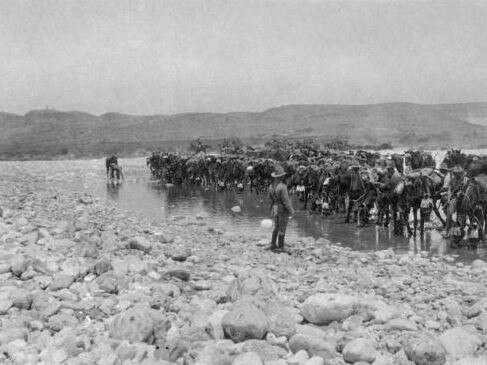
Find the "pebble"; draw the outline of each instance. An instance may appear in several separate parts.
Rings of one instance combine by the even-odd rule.
[[[59,179],[68,187],[74,161],[67,171],[63,164],[56,177],[47,169],[19,170],[16,162],[8,168],[16,172],[3,175],[7,183],[0,191],[0,240],[2,247],[0,258],[0,347],[0,363],[35,364],[153,364],[172,365],[193,359],[195,364],[336,365],[353,364],[445,365],[486,364],[482,354],[486,346],[487,320],[487,264],[478,258],[469,265],[450,265],[457,256],[430,259],[422,252],[417,255],[397,255],[392,249],[370,253],[351,250],[324,239],[301,238],[291,244],[297,249],[291,256],[277,256],[263,251],[269,237],[248,237],[213,227],[204,227],[207,215],[192,220],[185,217],[159,222],[132,211],[122,211],[111,202],[83,193],[72,192],[58,184],[44,184],[51,179]],[[73,177],[84,179],[86,172],[81,169]]]

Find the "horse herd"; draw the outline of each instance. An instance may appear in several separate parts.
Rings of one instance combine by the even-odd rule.
[[[305,208],[318,214],[329,215],[346,212],[346,222],[353,220],[360,226],[374,222],[378,225],[392,225],[396,234],[417,235],[418,229],[421,235],[432,211],[445,229],[445,234],[451,237],[454,244],[459,246],[465,237],[467,242],[477,242],[484,239],[486,226],[485,212],[487,208],[487,158],[465,154],[458,150],[448,151],[441,164],[433,159],[431,153],[411,150],[401,154],[382,155],[376,152],[363,151],[347,152],[329,150],[311,154],[293,154],[285,161],[277,161],[266,157],[257,158],[241,155],[196,154],[187,156],[174,153],[164,153],[154,152],[146,161],[153,177],[172,184],[190,184],[220,190],[249,190],[259,194],[264,193],[271,182],[271,174],[276,163],[281,164],[287,173],[285,180],[291,194],[297,195]],[[460,181],[453,171],[461,171],[461,184],[454,185],[451,181]],[[412,214],[413,228],[409,223]]]

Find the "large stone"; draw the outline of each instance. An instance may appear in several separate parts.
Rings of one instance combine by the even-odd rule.
[[[440,342],[446,350],[447,354],[452,358],[456,360],[461,359],[465,357],[473,355],[478,348],[482,345],[482,342],[477,335],[468,332],[462,328],[456,327],[458,328],[453,328],[446,331],[438,338]]]
[[[139,250],[148,253],[152,250],[152,244],[145,237],[141,236],[137,236],[129,240],[129,248]]]
[[[223,316],[222,321],[222,326],[225,334],[231,339],[236,342],[241,342],[250,339],[263,339],[268,329],[268,319],[262,311],[252,304],[245,305],[238,305],[231,311]]]
[[[163,243],[170,243],[174,241],[174,238],[168,234],[167,233],[159,232],[154,232],[154,237],[158,242]]]
[[[93,267],[93,273],[97,275],[101,275],[106,272],[112,270],[113,270],[112,264],[106,259],[102,259],[95,263],[95,264]]]
[[[140,305],[129,309],[117,315],[108,322],[108,331],[111,338],[128,341],[129,343],[144,342],[151,344],[156,342],[162,339],[170,328],[170,324],[161,313],[148,307]]]
[[[315,324],[322,325],[327,324],[333,321],[340,321],[345,319],[352,315],[357,308],[357,299],[353,296],[338,294],[327,294],[319,293],[307,298],[302,307],[302,313],[304,318],[308,321]]]
[[[264,312],[267,317],[269,322],[269,326],[268,331],[279,337],[280,336],[285,336],[289,338],[296,333],[296,314],[292,310],[281,305],[277,303],[270,303],[264,307]]]
[[[0,299],[3,303],[4,310],[7,307],[10,302],[11,305],[20,309],[30,309],[32,302],[32,295],[28,290],[14,286],[5,286],[0,288]]]
[[[446,363],[446,353],[445,349],[442,344],[438,341],[434,339],[430,338],[414,338],[410,339],[405,349],[408,359],[412,361],[417,365],[442,365]]]
[[[277,290],[275,284],[267,274],[260,272],[245,272],[240,275],[231,282],[227,290],[227,295],[231,301],[235,301],[245,296],[252,296],[275,297]]]
[[[12,257],[11,262],[11,270],[14,275],[20,277],[24,271],[26,271],[28,264],[26,257],[23,255],[16,255]]]
[[[375,361],[376,357],[376,353],[375,346],[374,342],[368,339],[362,338],[358,338],[347,343],[343,349],[342,354],[345,361],[352,363],[363,361],[369,363]]]
[[[58,273],[58,274],[54,276],[53,281],[50,283],[49,288],[50,290],[55,291],[67,288],[69,288],[74,281],[74,277],[73,276],[62,273]]]
[[[38,315],[41,319],[46,319],[58,312],[60,308],[60,303],[57,299],[52,296],[48,295],[45,291],[40,291],[33,294],[32,309],[33,311],[37,311]]]
[[[289,346],[291,350],[295,353],[301,350],[306,350],[310,355],[315,356],[319,356],[325,359],[329,359],[333,358],[337,355],[336,353],[334,344],[327,342],[326,340],[311,336],[298,333],[290,338],[289,342]]]
[[[78,324],[78,320],[73,316],[65,313],[60,313],[51,316],[48,321],[48,325],[51,330],[56,331],[60,331],[65,328],[67,327],[71,327],[75,328]]]
[[[19,288],[18,289],[13,292],[12,292],[10,297],[13,303],[13,306],[18,308],[21,309],[30,309],[33,299],[31,293],[25,289]]]
[[[191,249],[187,248],[183,248],[185,249],[178,249],[170,253],[170,255],[171,259],[175,261],[182,262],[186,261],[187,258],[191,256]]]
[[[190,275],[191,275],[189,271],[182,269],[171,269],[173,270],[168,270],[165,274],[169,276],[175,277],[179,279],[184,281],[188,281],[190,279]]]
[[[487,263],[484,261],[480,259],[477,259],[472,262],[471,267],[474,269],[487,269]]]

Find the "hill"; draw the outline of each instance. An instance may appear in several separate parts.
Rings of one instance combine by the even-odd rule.
[[[269,109],[262,112],[200,113],[187,113],[183,114],[139,116],[116,113],[109,113],[98,116],[82,112],[64,112],[52,110],[33,110],[23,116],[7,113],[0,113],[0,155],[4,158],[31,158],[64,155],[75,157],[98,156],[114,152],[129,154],[179,146],[197,137],[210,142],[236,136],[243,140],[259,142],[278,136],[293,138],[314,138],[325,141],[338,137],[348,138],[353,144],[377,144],[389,142],[396,146],[435,148],[455,146],[468,147],[481,147],[487,135],[487,103],[444,104],[428,105],[405,103],[388,103],[369,105],[288,105]]]

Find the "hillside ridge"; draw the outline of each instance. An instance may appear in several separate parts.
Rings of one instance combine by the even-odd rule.
[[[256,143],[277,137],[296,138],[312,138],[323,140],[342,138],[356,144],[379,144],[387,142],[397,146],[432,148],[457,146],[464,147],[481,147],[487,136],[487,103],[423,104],[402,102],[360,105],[332,104],[297,104],[283,105],[256,112],[201,113],[193,112],[168,115],[163,114],[137,115],[112,112],[96,115],[82,111],[32,110],[23,115],[0,112],[0,157],[11,158],[18,156],[34,157],[41,155],[47,156],[68,154],[74,156],[95,156],[116,152],[123,154],[179,146],[197,137],[210,141],[217,141],[229,137],[238,137],[245,141]]]

